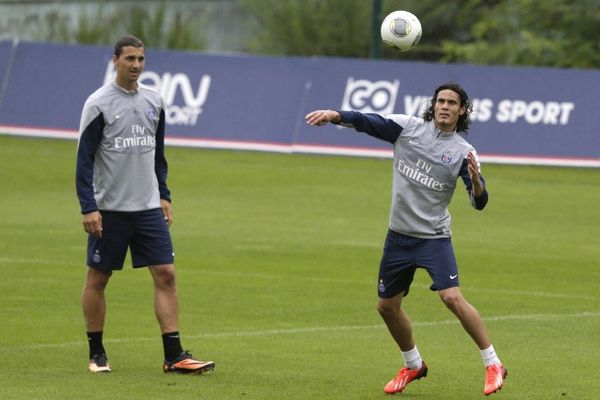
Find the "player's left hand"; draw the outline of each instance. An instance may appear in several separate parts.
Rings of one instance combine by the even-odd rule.
[[[164,218],[168,225],[170,227],[173,222],[173,216],[171,204],[170,202],[164,199],[160,199],[161,206]]]
[[[481,177],[479,169],[479,164],[474,154],[471,151],[467,156],[468,167],[468,171],[473,187],[472,191],[474,196],[479,196],[483,191],[483,186],[481,181]]]

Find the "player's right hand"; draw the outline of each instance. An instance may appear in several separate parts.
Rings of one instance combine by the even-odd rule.
[[[314,126],[314,125],[321,126],[326,124],[329,122],[339,123],[341,120],[341,116],[337,111],[329,110],[315,110],[306,115],[305,119],[309,125]]]
[[[83,226],[85,231],[90,234],[97,238],[102,238],[102,217],[99,211],[94,211],[83,215]]]

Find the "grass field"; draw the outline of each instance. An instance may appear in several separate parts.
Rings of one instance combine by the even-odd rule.
[[[99,376],[86,372],[87,347],[79,302],[84,276],[85,239],[74,188],[75,141],[14,138],[0,135],[0,302],[0,399],[385,399],[382,388],[403,362],[376,311],[376,274],[387,223],[390,194],[391,160],[168,148],[169,180],[174,199],[175,223],[172,230],[175,246],[184,348],[218,363],[214,373],[204,376],[171,376],[161,372],[162,349],[158,326],[153,316],[151,279],[147,271],[127,268],[113,276],[107,292],[108,310],[105,337],[113,373]],[[470,208],[461,184],[452,204],[454,242],[464,293],[486,320],[493,342],[510,373],[505,387],[494,399],[597,399],[600,395],[598,372],[600,364],[600,170],[484,165],[491,201],[482,213]],[[436,296],[428,290],[429,276],[421,270],[405,303],[413,322],[417,343],[431,370],[427,378],[410,385],[398,399],[483,399],[483,367],[478,350]]]

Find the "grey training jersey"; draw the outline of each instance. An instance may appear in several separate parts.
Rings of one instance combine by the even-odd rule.
[[[97,209],[115,211],[141,211],[160,207],[160,197],[170,199],[166,183],[167,167],[163,152],[164,144],[164,121],[163,100],[160,94],[144,85],[140,84],[137,90],[129,91],[112,82],[101,87],[88,98],[84,105],[81,118],[77,165],[77,190],[83,214]]]
[[[487,201],[487,190],[477,199],[471,195],[472,183],[468,174],[466,158],[469,152],[476,154],[473,147],[455,132],[447,134],[438,130],[432,121],[426,121],[420,118],[401,114],[395,114],[384,116],[347,111],[341,111],[342,125],[350,127],[387,141],[393,145],[393,183],[389,226],[393,231],[414,237],[427,239],[451,236],[451,218],[448,207],[460,176],[465,183],[473,208],[482,209]]]
[[[391,115],[386,116],[404,128],[394,144],[394,160],[392,201],[390,217],[390,228],[400,233],[420,238],[451,237],[451,218],[448,207],[452,198],[463,161],[470,152],[475,152],[474,148],[456,133],[446,134],[436,129],[433,121],[426,122],[422,119],[405,115]]]

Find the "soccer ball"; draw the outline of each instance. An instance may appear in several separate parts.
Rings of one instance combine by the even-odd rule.
[[[405,11],[394,11],[386,16],[381,25],[381,36],[384,43],[393,48],[400,51],[407,51],[416,45],[421,38],[422,30],[421,24],[418,18],[412,13]]]

